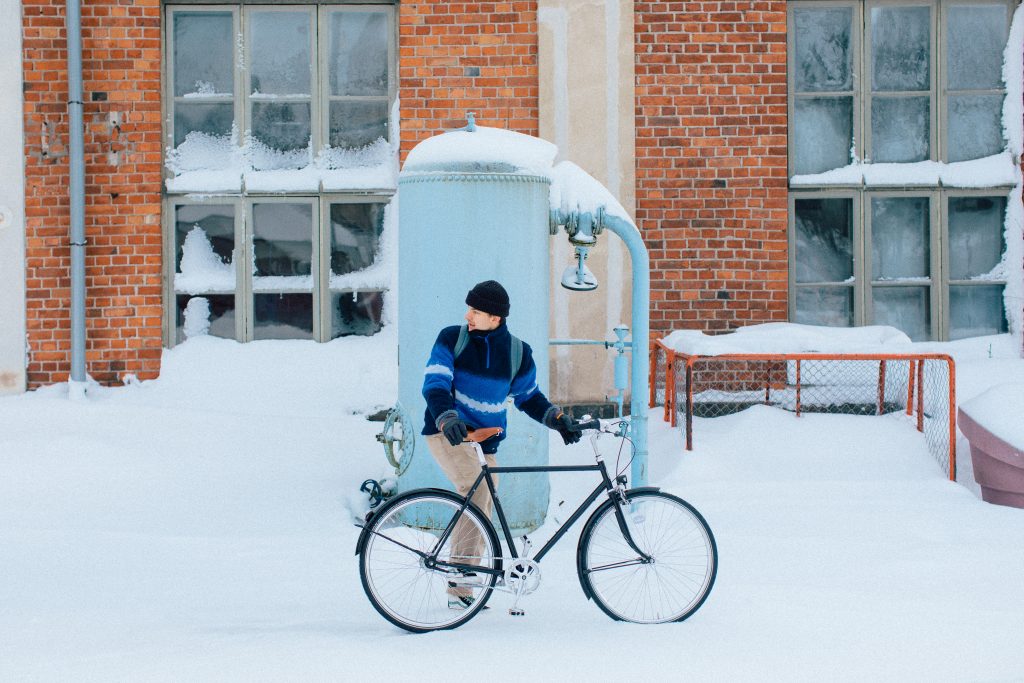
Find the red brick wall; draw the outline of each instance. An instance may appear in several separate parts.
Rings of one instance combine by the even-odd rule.
[[[478,124],[505,128],[536,136],[538,130],[537,1],[477,2],[449,2],[442,0],[409,0],[399,4],[399,84],[402,158],[420,141],[435,134],[465,125],[465,112],[474,111]]]
[[[787,176],[786,9],[784,0],[647,2],[635,1],[637,218],[652,256],[651,327],[655,335],[683,327],[722,332],[745,324],[787,319]]]
[[[117,382],[126,372],[150,379],[158,374],[162,341],[161,325],[160,10],[159,0],[92,0],[82,3],[83,74],[86,180],[87,373],[102,382]],[[25,81],[27,327],[30,350],[29,387],[66,380],[70,371],[70,310],[69,185],[65,0],[23,0],[24,77]],[[117,112],[122,118],[119,131],[106,125],[108,112]],[[107,157],[114,150],[121,157],[113,165]]]

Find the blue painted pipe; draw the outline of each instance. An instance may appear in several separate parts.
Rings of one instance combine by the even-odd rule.
[[[639,231],[632,223],[613,215],[604,214],[600,219],[603,226],[623,239],[630,253],[632,269],[632,376],[631,380],[630,429],[636,452],[631,468],[631,487],[647,486],[648,468],[648,448],[647,401],[649,393],[649,330],[650,276],[649,255]]]
[[[649,254],[638,229],[632,222],[598,209],[596,217],[589,212],[567,214],[560,212],[551,216],[559,225],[574,226],[569,239],[575,245],[593,245],[595,235],[605,228],[616,234],[625,242],[631,258],[632,270],[632,336],[630,430],[636,451],[631,468],[630,482],[633,487],[646,486],[648,473],[648,455],[647,398],[649,394],[649,335],[650,277]]]

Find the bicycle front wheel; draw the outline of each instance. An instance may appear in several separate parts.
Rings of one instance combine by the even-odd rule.
[[[636,546],[653,559],[646,563],[626,540],[618,519],[616,506],[609,500],[595,512],[582,532],[577,562],[579,575],[584,590],[604,612],[614,619],[640,623],[660,623],[682,621],[691,615],[704,603],[714,583],[717,571],[717,547],[710,528],[697,510],[680,498],[657,491],[627,492],[627,503],[621,507],[625,523]]]
[[[465,500],[458,495],[442,491],[414,491],[391,501],[373,516],[368,524],[366,542],[361,554],[360,570],[363,587],[370,601],[380,614],[393,623],[411,632],[423,632],[457,627],[475,616],[488,600],[496,579],[496,574],[431,566],[431,560],[496,569],[500,563],[500,547],[493,528],[475,505],[467,507],[442,546],[437,547],[442,534],[458,513]]]

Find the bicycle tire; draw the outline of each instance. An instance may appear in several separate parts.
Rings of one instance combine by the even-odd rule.
[[[717,545],[709,526],[701,514],[686,501],[665,492],[649,491],[627,491],[627,505],[623,505],[623,513],[631,535],[638,547],[653,558],[652,564],[641,563],[637,554],[628,544],[619,525],[614,504],[609,500],[594,512],[582,532],[577,555],[577,570],[585,594],[613,619],[638,623],[662,623],[684,621],[703,605],[713,587],[718,567]]]
[[[429,554],[442,532],[466,500],[452,492],[431,489],[410,491],[391,500],[372,516],[364,532],[365,539],[361,542],[360,573],[363,589],[374,608],[388,621],[410,632],[418,633],[455,628],[467,622],[482,610],[490,597],[497,575],[481,573],[471,580],[446,570],[424,566],[422,557],[408,548],[413,548]],[[493,526],[476,505],[470,504],[463,514],[470,536],[483,545],[480,555],[467,563],[500,568],[500,546]],[[464,609],[453,610],[448,607],[449,581],[453,579],[472,582],[467,588],[473,595],[472,605]],[[453,536],[449,537],[437,555],[442,561],[452,556]]]

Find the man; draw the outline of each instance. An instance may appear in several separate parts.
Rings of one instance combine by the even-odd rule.
[[[422,391],[427,403],[422,434],[433,457],[460,494],[466,495],[481,470],[473,447],[464,442],[470,428],[501,427],[503,432],[480,443],[489,466],[496,466],[495,454],[506,433],[505,400],[511,396],[516,407],[538,422],[559,432],[566,445],[580,440],[580,432],[572,430],[573,420],[545,397],[536,384],[536,368],[529,345],[514,338],[505,326],[511,305],[506,290],[497,281],[489,280],[476,284],[467,295],[466,332],[459,326],[445,327],[438,335],[427,363]],[[473,563],[480,554],[483,542],[478,533],[460,520],[452,534],[452,555]],[[473,601],[471,588],[449,584],[449,606],[455,609],[468,607]],[[471,499],[489,519],[493,500],[486,486],[480,486]]]

